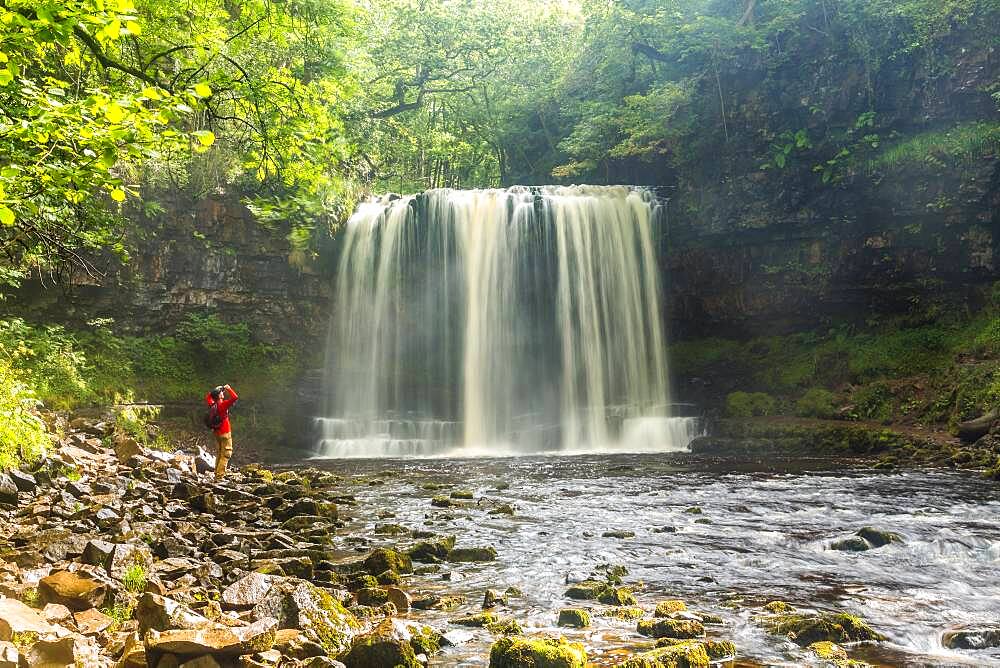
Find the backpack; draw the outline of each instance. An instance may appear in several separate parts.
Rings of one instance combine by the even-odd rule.
[[[204,417],[204,423],[207,428],[214,431],[216,429],[222,424],[223,420],[222,416],[219,411],[218,403],[213,403],[205,414]]]

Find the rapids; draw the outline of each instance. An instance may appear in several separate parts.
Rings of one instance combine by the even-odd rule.
[[[852,612],[862,616],[889,639],[885,644],[852,648],[852,657],[883,666],[1000,665],[1000,652],[951,652],[940,645],[940,633],[952,625],[996,624],[1000,610],[1000,489],[968,474],[939,471],[874,472],[869,470],[833,470],[837,462],[712,463],[676,455],[584,455],[480,459],[382,460],[329,461],[322,465],[354,478],[360,508],[382,510],[382,520],[373,511],[348,519],[347,533],[371,536],[370,548],[384,540],[372,534],[375,523],[390,521],[412,528],[457,535],[459,546],[495,546],[500,559],[490,564],[444,565],[441,574],[409,576],[408,589],[467,595],[468,604],[453,612],[421,612],[416,618],[448,631],[448,619],[479,611],[485,588],[518,587],[524,591],[501,616],[517,618],[529,633],[562,634],[586,645],[593,661],[608,666],[649,640],[635,634],[635,625],[594,615],[591,629],[577,630],[555,627],[557,609],[581,604],[599,610],[603,605],[564,599],[567,582],[582,578],[600,564],[622,564],[630,570],[625,584],[643,583],[635,592],[647,612],[663,598],[683,598],[691,609],[721,615],[725,626],[708,626],[709,634],[735,641],[741,653],[735,665],[821,665],[789,641],[766,634],[750,620],[764,603],[780,598],[799,607]],[[431,508],[432,492],[421,487],[433,481],[517,506],[516,516],[488,515],[482,511]],[[906,542],[861,553],[837,552],[828,545],[865,525],[899,532]],[[491,635],[473,628],[473,639],[430,659],[435,666],[486,666]],[[635,538],[603,537],[604,531],[635,531]],[[702,514],[684,512],[697,505]]]

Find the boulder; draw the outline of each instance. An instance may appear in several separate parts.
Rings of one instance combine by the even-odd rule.
[[[140,598],[135,609],[135,616],[140,634],[144,634],[150,630],[164,631],[172,629],[194,629],[211,627],[212,623],[209,619],[197,613],[187,606],[165,597],[151,593],[145,593]]]
[[[705,631],[703,624],[696,620],[664,618],[650,620],[639,620],[636,631],[642,635],[658,638],[689,639],[704,637]]]
[[[145,449],[141,446],[135,438],[124,436],[118,436],[114,439],[113,448],[118,459],[122,464],[127,464],[131,458],[145,453]]]
[[[275,640],[278,623],[274,618],[263,618],[246,627],[228,628],[181,629],[162,631],[151,630],[145,637],[145,648],[147,660],[151,665],[155,665],[163,655],[172,654],[181,657],[197,657],[208,655],[215,657],[232,657],[265,651],[271,648]]]
[[[367,557],[362,564],[364,571],[372,575],[377,575],[385,571],[390,570],[400,573],[413,573],[411,558],[407,555],[394,550],[385,548],[378,548]]]
[[[567,642],[564,638],[555,639],[551,638],[531,639],[516,637],[502,637],[493,644],[490,651],[490,668],[584,668],[587,660],[586,652],[581,644]]]
[[[147,546],[124,543],[115,544],[111,552],[105,560],[104,567],[109,576],[119,581],[123,580],[127,571],[136,566],[140,566],[146,574],[152,571],[153,563],[152,553]]]
[[[20,664],[20,654],[16,646],[12,643],[8,641],[0,642],[0,668],[19,668]]]
[[[455,536],[448,536],[434,541],[422,541],[417,543],[409,550],[408,554],[413,561],[425,563],[434,563],[446,560],[449,552],[453,549],[456,541]]]
[[[655,609],[654,614],[655,617],[669,617],[675,613],[687,611],[687,606],[683,601],[677,600],[668,600],[658,603]]]
[[[77,660],[77,640],[72,636],[67,636],[62,638],[49,640],[38,640],[26,651],[27,666],[42,668],[74,668],[80,664]]]
[[[299,629],[311,640],[320,644],[330,656],[337,656],[348,650],[352,639],[361,629],[357,619],[349,612],[330,593],[307,582],[288,580],[276,582],[253,608],[251,616],[256,619],[271,617],[278,619],[280,628]]]
[[[598,595],[598,601],[604,604],[618,606],[633,606],[637,604],[636,598],[628,587],[609,587]]]
[[[989,433],[994,422],[1000,420],[1000,412],[996,411],[992,411],[982,416],[969,421],[958,423],[957,427],[957,434],[961,440],[967,443],[972,443]]]
[[[604,582],[589,579],[571,585],[564,594],[566,597],[579,600],[595,600],[607,590],[611,587]]]
[[[95,608],[89,609],[75,613],[73,617],[77,628],[82,635],[96,635],[105,631],[114,624],[114,620],[110,617]]]
[[[711,660],[706,650],[705,644],[699,641],[685,641],[632,656],[624,662],[619,664],[619,668],[709,668]]]
[[[12,478],[5,473],[0,473],[0,504],[15,506],[18,504],[18,489]]]
[[[280,576],[271,575],[260,573],[250,573],[232,584],[222,592],[222,604],[230,609],[248,609],[258,604],[271,588],[274,583],[282,580]]]
[[[942,645],[950,649],[973,650],[979,650],[1000,647],[1000,626],[985,626],[974,628],[952,629],[942,633]]]
[[[817,614],[783,614],[759,620],[770,633],[787,637],[799,645],[804,647],[816,642],[827,641],[836,643],[885,640],[883,636],[875,631],[863,620],[855,616],[842,613],[821,613]]]
[[[388,597],[388,601],[394,605],[399,612],[403,613],[408,612],[411,608],[411,599],[408,593],[397,587],[390,586],[385,589]]]
[[[35,477],[29,473],[21,471],[13,468],[8,474],[18,491],[23,492],[31,493],[35,491],[37,487],[37,482]]]
[[[32,633],[41,634],[50,633],[56,629],[40,614],[20,601],[10,598],[0,598],[0,641],[10,641],[14,634]]]
[[[403,629],[387,619],[382,622],[371,632],[354,637],[348,652],[341,659],[348,668],[380,668],[387,666],[410,668],[421,668],[422,664],[416,660],[414,649],[409,641],[409,634]]]
[[[38,584],[39,599],[43,603],[55,603],[64,605],[72,610],[79,611],[94,607],[100,607],[104,602],[107,592],[106,584],[66,571],[60,571],[54,574],[41,579]]]
[[[82,562],[87,564],[103,566],[114,550],[114,544],[103,540],[95,539],[88,541],[84,548],[81,559]]]
[[[496,550],[491,546],[485,547],[463,548],[455,548],[448,552],[447,556],[447,560],[451,562],[487,562],[496,560],[498,555]]]
[[[564,608],[559,611],[557,623],[560,626],[580,628],[584,628],[590,625],[590,615],[586,610],[578,608]]]

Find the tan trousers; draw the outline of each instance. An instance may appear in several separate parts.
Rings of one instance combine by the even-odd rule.
[[[225,476],[228,463],[232,456],[233,452],[232,432],[224,434],[216,434],[217,449],[216,454],[217,459],[215,473],[216,479],[220,479]]]

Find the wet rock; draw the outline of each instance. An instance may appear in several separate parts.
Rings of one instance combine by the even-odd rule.
[[[320,656],[325,656],[326,652],[322,646],[310,640],[300,631],[296,629],[282,629],[277,631],[273,648],[278,651],[284,656],[300,660]]]
[[[497,622],[486,624],[485,628],[493,635],[521,635],[523,630],[519,623],[514,618],[500,619]]]
[[[412,562],[410,556],[391,549],[383,548],[378,548],[371,553],[363,562],[363,568],[368,574],[376,575],[385,571],[390,570],[400,573],[412,573]]]
[[[450,493],[450,498],[460,500],[470,500],[474,499],[474,492],[467,490],[455,490]]]
[[[569,598],[580,600],[595,600],[607,591],[610,587],[604,582],[593,580],[584,580],[584,581],[574,584],[568,588],[564,595]]]
[[[0,598],[0,641],[10,641],[14,634],[32,633],[41,634],[53,632],[55,628],[46,619],[35,610],[15,599],[7,598]]]
[[[807,646],[818,641],[843,642],[877,641],[884,640],[883,636],[872,629],[868,624],[858,617],[842,613],[822,613],[818,614],[784,614],[759,620],[770,633],[787,637],[801,646]]]
[[[489,612],[484,612],[452,619],[451,623],[462,626],[477,627],[483,627],[489,624],[493,624],[498,622],[499,618],[496,614]]]
[[[484,598],[482,606],[483,610],[488,609],[501,605],[507,605],[507,597],[498,591],[493,589],[487,589],[484,594]]]
[[[795,607],[783,601],[772,601],[763,606],[764,610],[770,613],[778,614],[785,613],[791,613],[795,611]]]
[[[642,635],[658,638],[685,639],[699,638],[705,635],[704,626],[698,620],[662,618],[653,620],[640,620],[637,625],[636,631]]]
[[[564,638],[555,639],[551,638],[531,639],[516,637],[502,637],[491,646],[489,668],[584,668],[587,660],[586,652],[581,644],[567,642]]]
[[[456,541],[455,536],[448,536],[435,541],[423,541],[419,542],[410,549],[408,554],[413,561],[425,563],[434,563],[446,560],[449,552],[453,549]]]
[[[708,668],[711,661],[702,643],[695,641],[687,641],[656,649],[632,656],[624,662],[619,664],[620,668]]]
[[[330,656],[338,656],[349,648],[351,641],[361,628],[355,616],[349,612],[329,593],[307,582],[295,581],[280,581],[275,583],[253,609],[251,616],[256,619],[273,617],[278,620],[280,628],[300,629],[309,639],[322,645]]]
[[[953,629],[945,632],[942,636],[942,645],[950,649],[979,650],[1000,647],[1000,626],[985,626],[977,628]]]
[[[355,594],[356,600],[359,605],[370,606],[378,606],[389,601],[388,592],[380,587],[367,587],[358,590]]]
[[[639,607],[632,606],[630,607],[618,607],[602,610],[597,613],[600,617],[608,617],[625,621],[630,621],[637,620],[643,617],[645,613],[643,609]]]
[[[392,603],[399,612],[408,612],[411,608],[411,599],[408,593],[397,587],[387,587],[386,592],[388,597],[388,601]]]
[[[602,537],[622,539],[634,538],[636,534],[634,531],[620,530],[614,530],[602,533]]]
[[[102,583],[65,571],[61,571],[41,579],[38,585],[39,600],[43,603],[56,603],[64,605],[71,610],[78,611],[101,606],[104,602],[107,592],[107,587]]]
[[[447,559],[450,562],[487,562],[496,560],[498,555],[496,550],[491,546],[485,547],[463,548],[455,548],[448,552]]]
[[[847,652],[841,647],[833,642],[825,641],[821,641],[810,644],[808,648],[816,657],[828,661],[842,661],[848,659]]]
[[[629,588],[625,587],[609,587],[598,595],[598,601],[607,605],[622,606],[633,606],[637,604],[635,597]]]
[[[563,626],[579,628],[584,628],[590,625],[590,615],[586,610],[578,608],[564,608],[559,611],[557,623],[559,626]]]
[[[506,515],[511,516],[515,515],[515,508],[510,504],[502,504],[488,511],[488,515]]]
[[[223,604],[230,609],[247,609],[259,604],[275,582],[280,580],[280,577],[259,573],[250,573],[232,584],[223,591],[221,598]]]
[[[687,606],[683,601],[677,600],[668,600],[658,603],[655,609],[654,614],[655,617],[669,617],[675,613],[679,612],[683,612],[687,610]]]
[[[873,547],[877,548],[897,542],[901,543],[903,540],[899,534],[892,532],[878,529],[871,527],[864,527],[855,534],[865,540]]]
[[[390,666],[408,668],[419,668],[423,665],[417,661],[414,650],[409,641],[409,636],[389,620],[385,620],[369,633],[356,636],[353,640],[349,651],[342,657],[344,664],[350,668],[380,668]]]
[[[411,604],[414,609],[428,610],[430,609],[448,611],[455,609],[466,603],[466,598],[460,595],[448,596],[443,596],[433,594],[412,599]]]
[[[872,546],[862,538],[855,536],[833,542],[830,546],[832,550],[852,552],[861,552],[869,550]]]

